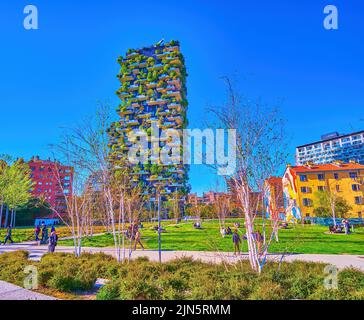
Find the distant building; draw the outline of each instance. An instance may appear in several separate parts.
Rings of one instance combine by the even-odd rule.
[[[32,191],[33,196],[37,198],[44,198],[45,201],[50,204],[51,208],[61,215],[67,214],[67,208],[65,196],[72,196],[73,168],[68,166],[61,165],[60,163],[49,160],[42,160],[38,157],[33,157],[28,163],[32,172],[31,174],[34,184]]]
[[[208,191],[210,192],[203,193],[202,197],[197,196],[197,194],[189,194],[187,198],[187,203],[195,205],[199,204],[208,205],[212,205],[216,204],[217,201],[223,197],[231,199],[232,198],[231,194],[220,192]]]
[[[318,192],[327,191],[331,193],[335,193],[335,195],[344,199],[352,209],[348,214],[350,218],[362,218],[364,214],[364,166],[353,162],[345,163],[338,161],[330,164],[318,164],[308,163],[303,166],[287,166],[283,179],[283,188],[285,199],[286,216],[288,220],[295,218],[298,219],[308,217],[315,217],[314,211],[319,205],[317,197]]]
[[[331,163],[337,160],[345,162],[354,161],[360,164],[364,164],[364,131],[363,131],[342,135],[336,132],[328,134],[322,136],[320,141],[315,142],[296,147],[296,165],[301,166],[308,162],[312,162],[316,164],[320,164]]]
[[[267,215],[271,218],[276,218],[285,219],[284,199],[283,190],[282,178],[278,177],[271,177],[265,181],[265,185],[266,189],[265,196],[265,202]]]

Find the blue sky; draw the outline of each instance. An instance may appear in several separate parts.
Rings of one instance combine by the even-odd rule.
[[[205,111],[207,104],[217,104],[223,101],[225,92],[223,84],[219,78],[223,75],[237,75],[239,90],[251,98],[260,97],[267,103],[273,105],[280,101],[287,123],[293,163],[295,146],[319,139],[321,134],[333,131],[346,132],[363,129],[364,107],[364,5],[362,1],[320,0],[298,1],[246,0],[130,1],[49,1],[22,1],[6,0],[0,4],[0,106],[1,110],[0,141],[0,152],[27,158],[36,154],[46,158],[49,154],[47,144],[58,141],[62,126],[72,125],[95,110],[97,102],[107,100],[116,106],[119,100],[114,93],[119,84],[116,75],[119,69],[116,59],[128,49],[153,44],[162,38],[180,40],[188,71],[189,127],[201,127],[208,116]],[[207,168],[199,166],[191,168],[190,177],[193,191],[200,193],[215,187],[217,181]],[[339,30],[329,31],[323,28],[323,7],[328,4],[337,5],[339,12]],[[28,4],[37,5],[39,12],[39,30],[26,31],[23,27],[23,8]]]

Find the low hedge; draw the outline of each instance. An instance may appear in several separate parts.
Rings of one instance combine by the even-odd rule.
[[[23,271],[26,266],[30,264],[38,267],[39,279],[39,284],[43,287],[54,289],[64,292],[87,291],[92,289],[97,278],[105,278],[111,280],[97,293],[97,299],[104,300],[166,299],[229,300],[244,300],[251,299],[262,300],[301,299],[344,300],[351,299],[364,300],[364,273],[353,268],[341,270],[338,275],[338,290],[333,290],[324,289],[324,280],[326,276],[324,272],[325,264],[302,262],[282,263],[278,270],[278,263],[268,263],[260,275],[252,271],[248,262],[244,261],[229,265],[204,263],[187,258],[180,259],[161,264],[149,261],[145,258],[139,258],[129,263],[119,264],[113,257],[103,254],[85,254],[77,258],[70,254],[63,253],[47,254],[38,262],[29,261],[27,252],[19,251],[0,255],[0,280],[11,282],[21,286],[25,275]]]

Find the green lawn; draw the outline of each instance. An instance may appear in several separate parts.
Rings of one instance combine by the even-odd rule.
[[[293,253],[345,254],[364,254],[364,228],[356,229],[354,234],[348,235],[340,234],[336,235],[326,234],[328,227],[313,225],[291,225],[289,229],[281,229],[279,233],[279,242],[273,242],[269,252],[274,253],[280,253],[284,252]],[[206,221],[202,223],[203,229],[199,230],[194,229],[192,222],[166,226],[166,232],[162,234],[162,249],[167,250],[208,251],[233,251],[231,235],[224,238],[219,235],[219,226],[217,221]],[[113,246],[113,237],[109,233],[101,236],[97,236],[88,239],[84,239],[83,246],[102,247]],[[142,230],[142,241],[147,249],[158,249],[158,240],[157,233],[148,226]],[[60,241],[58,245],[72,245],[72,241]],[[233,222],[229,220],[228,224],[233,230]],[[247,247],[246,241],[243,244],[243,250],[246,251]]]

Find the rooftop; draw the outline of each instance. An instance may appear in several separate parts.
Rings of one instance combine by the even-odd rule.
[[[293,170],[294,172],[299,173],[317,172],[330,171],[335,171],[360,170],[364,170],[364,165],[361,165],[357,163],[352,162],[348,163],[344,163],[336,162],[338,163],[324,164],[312,164],[312,163],[302,166],[290,166],[289,168]]]
[[[324,142],[326,142],[339,139],[346,137],[347,137],[360,134],[364,134],[364,130],[363,130],[361,131],[360,131],[348,134],[339,134],[335,133],[324,135],[322,136],[320,141],[318,141],[302,145],[301,145],[295,148],[301,148]]]

